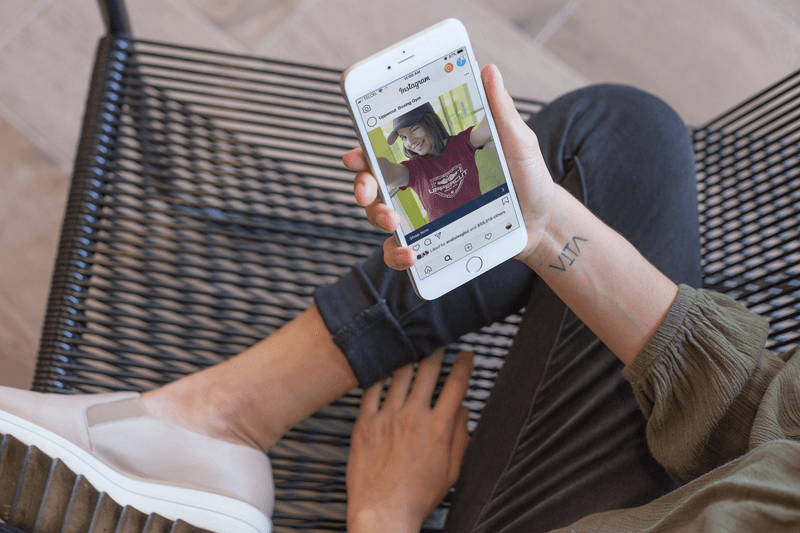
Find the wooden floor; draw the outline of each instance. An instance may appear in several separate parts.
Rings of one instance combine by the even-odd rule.
[[[614,82],[631,84],[653,92],[673,105],[688,123],[699,124],[800,67],[800,0],[441,0],[407,0],[403,3],[375,0],[128,0],[135,36],[341,68],[443,18],[457,17],[469,28],[479,63],[498,63],[511,93],[545,100],[589,83]],[[0,0],[0,384],[28,388],[31,381],[58,235],[96,42],[104,32],[96,0]]]

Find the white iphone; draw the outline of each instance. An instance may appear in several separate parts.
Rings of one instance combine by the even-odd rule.
[[[516,255],[526,244],[527,236],[518,202],[480,78],[480,72],[462,22],[448,19],[368,58],[348,68],[342,75],[341,86],[365,154],[380,185],[381,198],[401,215],[401,223],[395,233],[398,242],[414,251],[417,261],[408,271],[417,294],[425,300],[435,299]]]

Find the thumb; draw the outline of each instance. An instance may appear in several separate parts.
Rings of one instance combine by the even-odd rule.
[[[512,99],[506,90],[499,69],[491,63],[482,70],[482,79],[492,113],[494,117],[501,144],[512,173],[522,170],[513,168],[517,165],[528,166],[536,159],[534,154],[538,153],[538,139],[519,114]]]

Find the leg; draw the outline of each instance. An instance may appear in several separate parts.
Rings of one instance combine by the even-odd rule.
[[[433,302],[422,301],[416,296],[406,273],[394,271],[386,267],[380,249],[371,258],[334,284],[317,290],[316,304],[282,329],[231,360],[142,395],[142,402],[154,416],[205,435],[267,449],[291,426],[358,385],[366,387],[388,375],[395,369],[428,356],[435,348],[519,310],[525,303],[534,275],[526,266],[512,260]]]
[[[261,449],[269,447],[285,429],[356,385],[379,379],[397,367],[428,356],[434,347],[518,310],[524,304],[533,274],[523,265],[513,260],[436,302],[423,302],[415,297],[406,274],[389,271],[383,264],[382,255],[377,255],[332,286],[318,291],[317,304],[273,335],[229,361],[140,396],[134,392],[102,395],[42,395],[26,391],[2,390],[0,398],[0,486],[52,481],[22,467],[34,446],[44,453],[42,471],[47,472],[57,457],[70,470],[38,491],[71,495],[79,473],[96,489],[107,492],[114,501],[146,513],[157,513],[172,521],[179,519],[217,531],[267,531],[273,503],[271,463]],[[76,505],[69,508],[69,521],[89,522],[94,519],[95,505],[87,488]],[[15,492],[0,491],[0,507],[12,505]],[[110,476],[121,481],[108,488],[105,480]]]
[[[645,422],[627,382],[621,376],[622,363],[585,327],[543,283],[537,283],[515,340],[468,449],[448,519],[447,531],[546,531],[569,524],[590,513],[645,503],[671,490],[675,486],[649,453],[645,436]],[[604,86],[582,90],[565,96],[544,109],[532,121],[552,176],[591,208],[602,219],[633,243],[648,259],[677,283],[700,284],[699,238],[693,155],[684,124],[666,105],[652,97],[628,88]]]
[[[532,273],[523,265],[513,260],[434,303],[416,299],[406,274],[389,271],[383,264],[382,255],[377,255],[332,286],[320,290],[313,306],[278,332],[229,361],[143,395],[124,393],[64,396],[13,390],[0,390],[0,485],[47,483],[40,491],[71,495],[79,473],[94,489],[106,491],[113,500],[146,513],[157,513],[172,521],[179,519],[221,532],[267,531],[273,503],[271,464],[261,449],[269,447],[285,429],[361,382],[364,386],[403,365],[429,355],[433,348],[518,310],[527,299]],[[85,489],[76,505],[70,506],[67,520],[88,523],[99,513],[107,513],[105,507],[95,507],[90,489]],[[39,471],[47,472],[58,458],[70,471],[59,477],[42,477],[23,467],[29,454],[47,464]],[[14,492],[0,495],[0,507],[12,505]],[[120,481],[108,487],[108,476]]]

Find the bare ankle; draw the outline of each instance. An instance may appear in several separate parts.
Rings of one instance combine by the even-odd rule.
[[[312,306],[278,331],[229,360],[145,394],[141,402],[155,417],[212,437],[267,450],[293,425],[356,386],[357,381],[344,355],[335,344],[316,307]]]
[[[266,451],[271,447],[281,438],[288,428],[281,424],[276,413],[270,413],[264,412],[259,404],[252,401],[250,395],[245,395],[236,387],[237,383],[215,382],[205,392],[206,403],[213,414],[213,426],[218,438],[232,442],[242,443]]]
[[[142,394],[140,400],[142,404],[153,417],[203,435],[235,444],[244,445],[263,450],[267,449],[275,443],[285,430],[281,428],[271,432],[262,428],[258,433],[251,431],[249,418],[244,412],[248,408],[246,400],[224,385],[216,382],[204,383],[200,376],[191,376],[168,385]]]

